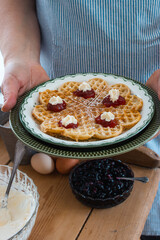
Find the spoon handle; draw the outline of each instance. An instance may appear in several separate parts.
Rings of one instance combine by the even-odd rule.
[[[146,177],[130,177],[132,178],[126,177],[117,177],[117,179],[127,180],[136,181],[134,180],[139,181],[145,183],[146,183],[150,180]]]
[[[14,162],[13,168],[11,174],[7,188],[5,194],[5,198],[3,200],[2,207],[6,207],[7,205],[8,196],[10,191],[13,180],[17,169],[25,153],[25,146],[21,141],[17,140],[15,149]]]

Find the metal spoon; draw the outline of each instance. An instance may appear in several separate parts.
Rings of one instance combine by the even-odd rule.
[[[132,178],[126,177],[117,177],[117,179],[127,180],[136,181],[134,180],[139,181],[145,183],[146,183],[150,180],[146,177],[130,177]]]
[[[20,141],[18,140],[16,143],[15,152],[14,159],[14,163],[11,175],[9,181],[5,194],[5,195],[1,202],[1,208],[7,208],[8,200],[9,193],[11,188],[11,186],[13,182],[14,177],[18,167],[24,155],[26,150],[26,146]]]

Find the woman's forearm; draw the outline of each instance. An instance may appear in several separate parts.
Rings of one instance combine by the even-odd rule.
[[[40,50],[40,36],[39,27],[36,15],[35,4],[35,0],[0,0],[0,49],[2,53],[5,63],[11,60],[21,59],[25,61],[39,62]]]

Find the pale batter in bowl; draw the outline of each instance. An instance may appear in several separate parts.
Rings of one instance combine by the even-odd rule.
[[[0,208],[0,240],[24,240],[28,239],[34,225],[36,218],[39,205],[39,195],[37,191],[37,188],[31,179],[24,173],[18,170],[17,171],[9,196],[7,208]],[[5,166],[0,165],[0,204],[4,197],[7,186],[12,169],[11,167]]]

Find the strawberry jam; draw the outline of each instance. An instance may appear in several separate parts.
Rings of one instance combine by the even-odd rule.
[[[55,105],[54,105],[50,103],[47,104],[47,110],[55,112],[59,112],[65,109],[66,109],[66,103],[64,100],[63,103],[59,103]]]
[[[72,128],[74,129],[78,127],[78,122],[77,124],[73,123],[71,123],[66,126],[65,127],[62,123],[62,121],[59,121],[58,125],[60,126],[58,127],[63,127],[67,129]]]
[[[99,117],[95,118],[95,122],[98,124],[102,125],[104,127],[108,127],[113,128],[118,125],[118,121],[115,119],[110,121],[106,121],[104,118],[102,121],[101,116],[102,115],[98,116]]]
[[[126,100],[121,96],[119,96],[118,100],[117,100],[113,102],[111,101],[110,96],[109,94],[108,96],[104,98],[102,102],[104,106],[105,105],[107,107],[112,107],[110,106],[116,107],[121,105],[125,105],[126,104]]]
[[[95,96],[95,91],[93,89],[84,91],[78,89],[72,93],[76,96],[86,98],[84,99],[90,98],[94,98]]]

